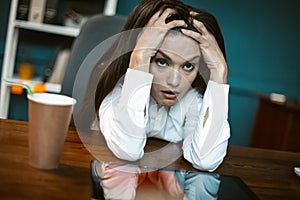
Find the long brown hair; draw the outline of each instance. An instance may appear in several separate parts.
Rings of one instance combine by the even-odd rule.
[[[91,74],[90,82],[92,85],[97,82],[97,87],[89,87],[85,99],[84,104],[90,103],[94,104],[94,112],[97,113],[103,100],[113,89],[122,76],[125,74],[129,64],[131,54],[137,41],[138,34],[120,34],[120,35],[115,42],[99,60]],[[170,20],[181,19],[185,21],[189,29],[196,31],[190,19],[190,11],[195,11],[200,14],[194,17],[194,18],[204,23],[209,32],[213,34],[217,41],[219,46],[225,58],[225,49],[223,37],[217,21],[213,15],[205,11],[188,6],[178,0],[143,0],[138,4],[137,4],[128,17],[127,21],[122,31],[128,31],[144,27],[153,15],[159,11],[163,12],[166,8],[171,8],[176,11],[176,15]],[[205,81],[199,73],[191,87],[197,88],[200,93],[203,93],[206,87]],[[125,49],[129,49],[132,51],[126,51],[122,54],[121,52]],[[86,110],[82,110],[91,114],[91,110]],[[114,55],[121,55],[116,58],[114,58]],[[94,94],[94,102],[91,101]],[[102,69],[104,65],[106,69]],[[83,113],[79,112],[81,116]]]

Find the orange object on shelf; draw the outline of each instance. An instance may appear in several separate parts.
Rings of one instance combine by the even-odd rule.
[[[25,80],[29,80],[33,77],[34,71],[34,66],[32,64],[28,63],[22,63],[18,65],[18,75],[20,79]]]
[[[33,93],[45,93],[46,91],[46,85],[43,83],[38,83],[40,84],[36,84],[30,85],[30,88]],[[21,95],[23,92],[24,88],[22,86],[16,85],[11,85],[10,89],[12,94],[14,94]]]
[[[42,93],[46,92],[46,88],[45,84],[41,83],[43,84],[37,84],[32,86],[31,89],[33,93]]]
[[[23,92],[23,87],[22,86],[12,85],[11,85],[10,89],[12,94],[16,94],[21,95]]]

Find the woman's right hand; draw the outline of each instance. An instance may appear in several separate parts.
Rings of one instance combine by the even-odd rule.
[[[207,28],[205,27],[204,23],[193,18],[199,13],[192,11],[190,14],[192,18],[193,22],[193,26],[199,31],[197,32],[190,30],[184,30],[183,28],[182,32],[186,35],[192,38],[199,43],[203,61],[205,62],[207,66],[210,71],[210,80],[222,84],[226,84],[227,82],[228,67],[224,56],[213,34],[209,32]]]
[[[129,68],[136,69],[147,72],[149,72],[149,66],[151,58],[155,55],[160,46],[169,30],[176,27],[186,27],[184,20],[175,20],[168,23],[165,22],[167,18],[176,12],[172,9],[168,8],[163,11],[159,11],[151,17],[149,21],[143,29],[137,39],[137,41],[130,58]]]

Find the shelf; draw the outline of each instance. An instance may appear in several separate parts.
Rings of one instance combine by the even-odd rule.
[[[78,28],[69,27],[56,25],[47,24],[31,22],[20,20],[15,20],[14,25],[15,27],[24,29],[37,31],[54,34],[68,36],[73,37],[77,37],[80,31],[80,29]]]
[[[34,87],[35,85],[39,85],[43,84],[42,79],[40,77],[36,77],[30,80],[22,80],[18,78],[16,77],[18,76],[15,76],[11,78],[5,78],[6,81],[10,82],[23,83],[27,84],[31,87]],[[60,93],[61,91],[61,84],[48,83],[44,83],[46,92]]]
[[[41,34],[45,40],[51,40],[51,34],[61,36],[71,37],[65,39],[74,39],[78,36],[80,32],[80,28],[76,28],[68,26],[39,23],[29,21],[16,19],[18,11],[18,0],[11,0],[7,30],[5,41],[5,47],[3,59],[1,78],[0,87],[1,87],[0,94],[0,118],[7,118],[9,109],[11,90],[17,87],[10,87],[10,83],[7,83],[3,80],[20,82],[24,82],[24,80],[20,80],[16,75],[14,78],[14,69],[16,61],[16,54],[17,54],[20,30],[28,30],[28,34],[31,31],[35,31],[39,33],[45,33],[50,35]],[[37,88],[41,86],[43,90],[47,92],[60,93],[62,88],[61,84],[43,83],[42,79],[35,79],[26,82],[30,85]],[[105,0],[104,3],[103,15],[114,15],[116,12],[117,4],[118,0],[111,0],[107,1]],[[24,88],[19,88],[22,93]]]

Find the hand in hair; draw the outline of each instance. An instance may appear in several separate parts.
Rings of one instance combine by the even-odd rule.
[[[159,11],[154,15],[153,15],[149,21],[143,29],[138,37],[136,45],[131,55],[129,66],[129,68],[134,68],[142,71],[149,72],[149,66],[151,58],[155,55],[160,46],[169,30],[176,27],[186,27],[185,21],[181,20],[174,20],[166,24],[166,19],[174,13],[173,9],[168,8],[163,11]]]
[[[220,49],[218,44],[214,36],[208,31],[203,23],[193,18],[195,15],[199,14],[195,12],[191,12],[191,16],[193,21],[193,25],[200,33],[191,30],[183,29],[182,32],[186,35],[194,39],[199,42],[199,44],[204,61],[207,65],[210,71],[210,80],[214,81],[218,83],[225,84],[227,83],[227,75],[228,71],[226,61],[221,50]]]

